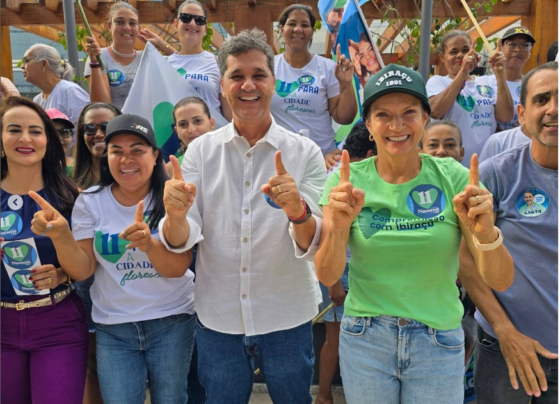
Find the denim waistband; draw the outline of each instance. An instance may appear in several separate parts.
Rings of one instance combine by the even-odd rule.
[[[372,322],[383,325],[405,328],[414,329],[421,329],[425,328],[429,329],[432,328],[423,323],[413,319],[401,317],[384,315],[381,315],[373,317],[366,317],[366,325],[370,326]]]

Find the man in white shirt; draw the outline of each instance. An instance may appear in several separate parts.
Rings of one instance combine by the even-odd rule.
[[[310,387],[314,362],[311,321],[316,314],[320,295],[312,261],[320,237],[321,211],[318,204],[326,177],[321,150],[312,140],[278,127],[270,114],[270,104],[275,86],[273,52],[264,40],[262,30],[243,31],[222,46],[218,59],[222,80],[222,91],[233,111],[232,124],[198,138],[189,145],[180,170],[174,157],[174,177],[167,183],[164,199],[167,215],[160,224],[161,239],[174,252],[188,251],[198,242],[195,300],[198,315],[197,336],[200,381],[207,390],[207,404],[247,403],[251,394],[254,375],[254,358],[258,361],[274,403],[311,403]]]

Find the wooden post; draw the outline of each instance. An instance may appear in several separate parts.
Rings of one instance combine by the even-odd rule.
[[[0,49],[1,53],[1,63],[0,67],[2,76],[8,78],[13,82],[12,57],[9,26],[1,26],[1,45]]]
[[[236,34],[242,30],[256,28],[263,30],[266,35],[268,44],[274,49],[273,28],[273,22],[271,10],[269,7],[260,5],[258,6],[237,6],[235,9],[234,25]]]
[[[522,25],[530,30],[536,42],[531,51],[531,56],[525,65],[523,69],[524,74],[542,64],[546,63],[546,58],[549,47],[554,41],[558,39],[558,0],[534,0],[531,4],[529,16],[523,16],[521,21]]]

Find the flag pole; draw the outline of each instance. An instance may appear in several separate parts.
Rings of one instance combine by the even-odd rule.
[[[81,4],[81,0],[75,0],[76,4],[78,8],[78,10],[83,21],[85,28],[87,32],[88,36],[93,37],[95,36],[93,35],[83,8]],[[102,70],[105,70],[105,68],[101,58],[101,56],[98,57],[98,62]]]

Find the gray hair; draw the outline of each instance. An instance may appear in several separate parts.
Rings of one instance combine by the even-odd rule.
[[[53,72],[58,76],[64,80],[73,81],[74,75],[74,68],[69,63],[64,61],[58,51],[54,47],[43,44],[35,44],[29,48],[28,52],[31,54],[36,61],[46,61]]]
[[[469,45],[473,42],[471,38],[467,32],[463,30],[452,30],[445,34],[441,40],[441,53],[445,53],[445,46],[447,42],[453,38],[461,36],[465,37],[468,41]]]
[[[179,16],[181,14],[184,7],[189,4],[193,4],[198,6],[202,11],[204,15],[204,17],[207,17],[207,12],[205,8],[200,1],[196,0],[184,0],[180,5],[177,12],[177,16]]]
[[[250,30],[243,30],[224,43],[218,53],[218,64],[222,78],[227,68],[227,57],[230,55],[236,56],[247,52],[254,49],[262,51],[267,58],[268,66],[274,76],[274,54],[271,47],[266,42],[266,34],[261,30],[254,28]]]

